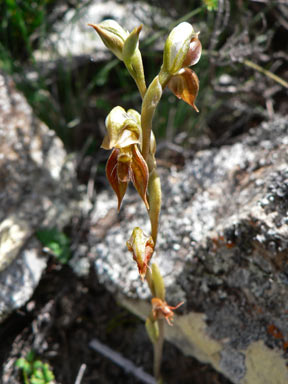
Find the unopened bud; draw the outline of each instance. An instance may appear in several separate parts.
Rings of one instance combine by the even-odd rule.
[[[171,31],[166,41],[164,50],[163,63],[163,70],[167,72],[171,75],[173,75],[176,73],[182,68],[188,52],[191,40],[195,34],[192,25],[186,22],[182,22]]]
[[[165,287],[163,278],[158,267],[156,263],[153,263],[152,266],[152,279],[155,295],[157,297],[162,300],[165,300]]]
[[[99,35],[106,47],[110,50],[121,60],[123,60],[123,55],[122,53],[125,41],[130,34],[122,28],[115,20],[108,19],[99,24],[87,24],[94,28]]]

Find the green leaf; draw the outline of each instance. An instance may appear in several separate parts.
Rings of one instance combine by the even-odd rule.
[[[52,371],[47,363],[46,362],[43,366],[43,372],[46,384],[47,383],[48,383],[54,380],[55,378],[55,377]]]
[[[45,247],[49,248],[54,255],[60,263],[64,264],[68,262],[71,256],[70,247],[70,241],[68,237],[64,233],[59,231],[55,227],[50,229],[45,229],[37,231],[36,235],[39,240]]]
[[[42,361],[38,360],[36,360],[33,364],[33,370],[41,369],[43,368],[43,364]]]
[[[44,381],[45,377],[44,379],[44,375],[42,369],[36,369],[38,370],[34,370],[33,377],[34,378],[40,379]]]
[[[30,380],[30,384],[45,384],[45,380],[44,379],[40,379],[35,377],[32,377]]]
[[[28,373],[31,371],[30,363],[24,358],[20,358],[16,361],[15,365],[17,368],[22,369]]]

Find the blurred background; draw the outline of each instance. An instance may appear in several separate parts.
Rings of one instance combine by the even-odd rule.
[[[95,200],[97,191],[109,187],[105,177],[105,162],[110,153],[99,148],[105,132],[105,116],[117,105],[141,111],[141,99],[134,83],[122,63],[110,54],[88,23],[96,24],[106,19],[113,19],[130,31],[136,26],[143,24],[140,41],[147,84],[158,74],[162,61],[163,46],[170,30],[181,21],[189,21],[200,34],[203,50],[201,59],[194,69],[200,80],[200,90],[196,103],[199,113],[183,102],[177,100],[171,92],[165,91],[154,118],[154,131],[158,142],[157,157],[160,166],[181,166],[199,150],[235,143],[244,134],[261,123],[288,114],[288,0],[149,0],[145,1],[55,0],[1,0],[0,5],[0,71],[12,77],[17,87],[25,96],[35,115],[47,125],[62,141],[68,154],[72,156],[78,182],[83,185],[91,202]],[[6,360],[6,383],[23,383],[23,377],[13,368],[15,360],[23,350],[35,349],[50,363],[59,383],[74,383],[84,360],[88,367],[83,383],[139,383],[135,379],[89,350],[88,344],[93,334],[127,355],[146,370],[151,372],[152,349],[141,321],[117,305],[113,297],[99,284],[93,274],[85,280],[78,279],[66,265],[59,267],[54,261],[48,264],[47,270],[31,302],[36,307],[21,310],[0,327],[7,338],[0,349],[0,362]],[[164,371],[168,383],[225,384],[230,383],[210,368],[182,355],[175,347],[165,346]],[[80,220],[65,230],[70,239],[81,237],[84,243],[89,223]],[[70,247],[65,237],[60,239],[65,247]],[[12,349],[7,352],[5,345]]]

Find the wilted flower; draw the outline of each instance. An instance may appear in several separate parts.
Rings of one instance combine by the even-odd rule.
[[[159,298],[155,297],[151,299],[152,305],[152,311],[154,319],[163,319],[165,318],[167,322],[170,326],[173,325],[173,318],[174,314],[173,310],[174,310],[181,306],[184,302],[180,302],[177,306],[170,306],[164,301]]]
[[[170,75],[170,79],[167,85],[177,97],[181,99],[190,105],[198,112],[198,110],[194,103],[199,89],[199,81],[196,73],[187,67],[194,65],[198,62],[201,56],[202,48],[200,40],[198,38],[198,33],[195,33],[191,24],[183,22],[173,29],[167,38],[164,51],[163,64],[163,70]]]
[[[141,228],[135,227],[130,238],[126,244],[129,251],[133,253],[133,259],[136,261],[141,279],[144,280],[148,266],[154,250],[154,243],[152,237],[147,235],[143,232]]]
[[[140,116],[138,112],[131,109],[126,112],[122,107],[117,106],[110,112],[105,121],[107,133],[102,142],[102,148],[109,150],[114,148],[107,162],[106,169],[107,178],[118,198],[118,211],[130,180],[131,180],[134,186],[148,209],[149,207],[146,194],[148,185],[149,174],[148,167],[138,147],[141,142],[141,135]]]

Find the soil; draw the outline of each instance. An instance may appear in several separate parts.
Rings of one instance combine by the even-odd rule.
[[[0,346],[1,384],[18,384],[23,383],[20,372],[15,366],[15,361],[20,357],[25,357],[30,350],[34,350],[41,360],[49,363],[56,377],[56,383],[67,384],[75,383],[80,367],[85,368],[84,375],[79,383],[83,384],[100,383],[113,383],[138,384],[140,381],[107,358],[89,347],[91,340],[96,339],[118,352],[148,373],[152,374],[152,346],[147,336],[143,322],[120,306],[106,289],[99,284],[95,275],[92,272],[88,278],[79,279],[67,265],[61,266],[51,260],[43,277],[31,300],[22,308],[8,318],[0,327]],[[208,365],[202,364],[193,358],[185,356],[175,347],[166,341],[164,351],[162,370],[165,383],[170,384],[230,384],[228,380],[215,371]]]

